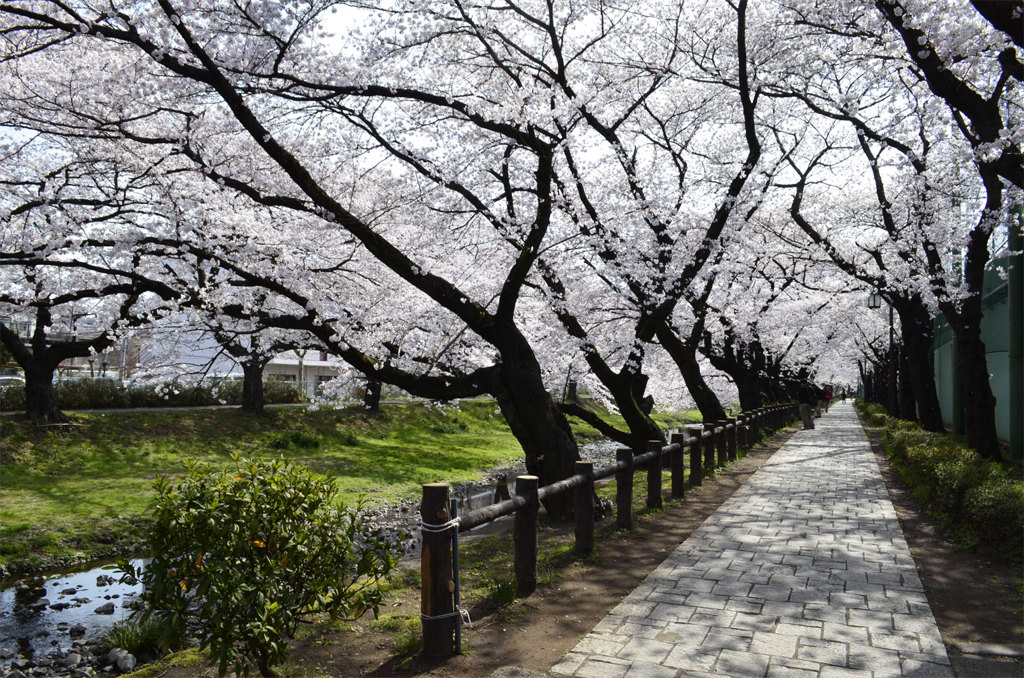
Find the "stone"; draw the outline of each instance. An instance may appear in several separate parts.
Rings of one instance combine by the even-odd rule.
[[[66,588],[61,591],[60,592],[61,595],[73,595],[77,594],[78,590],[79,589],[75,588],[71,587],[72,588]]]
[[[109,602],[103,605],[102,605],[94,610],[95,614],[104,615],[112,615],[115,610],[115,606],[113,602]]]
[[[116,580],[112,577],[108,575],[102,575],[102,574],[97,577],[96,584],[99,587],[103,587],[115,583]]]
[[[20,670],[16,669],[6,674],[6,678],[28,678],[28,676]]]
[[[53,603],[49,605],[50,609],[57,611],[59,611],[70,608],[72,604],[64,602],[56,602],[58,603]]]
[[[70,668],[76,668],[82,661],[82,657],[79,653],[70,652],[59,660],[59,663],[65,667]]]
[[[76,625],[71,627],[68,632],[72,638],[79,638],[84,636],[87,630],[85,626],[81,624]]]
[[[137,660],[132,654],[121,648],[114,648],[106,655],[106,663],[113,665],[116,669],[118,673],[125,673],[133,670],[137,664]]]

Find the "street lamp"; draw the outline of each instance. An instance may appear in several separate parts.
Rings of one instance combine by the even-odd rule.
[[[889,303],[889,338],[887,391],[888,389],[888,405],[887,409],[890,416],[897,416],[898,409],[897,388],[896,380],[897,376],[896,353],[894,335],[894,327],[893,306]],[[868,303],[869,310],[881,308],[882,296],[880,292],[876,291],[869,294]]]

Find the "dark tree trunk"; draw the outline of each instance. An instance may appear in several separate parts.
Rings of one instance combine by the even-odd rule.
[[[516,330],[512,329],[507,333],[501,349],[501,363],[492,390],[505,419],[524,451],[527,473],[538,476],[541,487],[571,476],[575,473],[575,462],[580,459],[579,451],[568,422],[544,386],[539,363],[525,338]],[[557,519],[564,518],[572,514],[572,498],[570,492],[544,502],[549,515]]]
[[[34,362],[27,365],[22,365],[25,375],[26,415],[35,425],[42,425],[67,422],[68,418],[57,408],[53,379],[57,364],[51,364],[47,362]]]
[[[263,414],[265,403],[263,380],[263,374],[266,360],[248,361],[241,363],[243,371],[242,399],[241,410],[257,414]]]
[[[376,414],[380,412],[380,406],[382,390],[382,381],[372,378],[367,378],[363,399],[363,405],[365,409]]]
[[[925,430],[937,432],[945,431],[933,371],[930,358],[933,348],[933,329],[930,315],[923,305],[912,300],[904,301],[897,299],[895,305],[900,318],[902,339],[907,371],[916,404],[918,420]]]
[[[746,412],[754,410],[763,406],[763,397],[760,378],[750,375],[737,372],[731,375],[737,388],[740,405],[742,410]]]
[[[633,375],[623,374],[613,381],[604,382],[616,404],[629,430],[630,446],[636,453],[643,453],[646,449],[647,442],[653,440],[665,442],[664,435],[659,425],[650,418],[649,414],[653,406],[653,399],[647,400],[642,396],[648,379],[646,375]]]
[[[898,393],[900,417],[905,420],[912,421],[918,421],[916,407],[915,390],[909,372],[909,364],[907,350],[899,350],[899,380]]]
[[[969,323],[955,329],[960,362],[959,367],[963,385],[964,418],[968,444],[984,458],[998,459],[1001,455],[996,434],[995,415],[995,399],[989,380],[985,345],[980,337],[980,320],[976,323]]]
[[[704,421],[709,422],[716,422],[726,419],[726,412],[717,398],[704,379],[696,355],[696,348],[692,343],[684,342],[669,328],[660,325],[657,331],[657,336],[663,347],[669,354],[677,366],[689,392],[694,399]]]

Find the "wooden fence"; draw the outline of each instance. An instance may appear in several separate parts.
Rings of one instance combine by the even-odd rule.
[[[616,463],[597,469],[589,462],[577,461],[575,475],[547,486],[538,487],[538,477],[529,475],[519,476],[515,484],[515,495],[509,499],[459,516],[447,483],[424,484],[421,511],[422,543],[421,578],[421,615],[423,630],[424,651],[428,656],[442,658],[461,652],[462,610],[460,606],[458,554],[458,534],[505,516],[514,515],[514,567],[518,598],[530,595],[537,588],[538,512],[544,499],[573,491],[575,504],[575,552],[582,557],[592,552],[594,544],[594,518],[593,501],[595,481],[614,476],[616,483],[615,511],[617,526],[627,529],[633,528],[633,475],[638,470],[647,471],[646,506],[652,508],[662,507],[662,471],[667,466],[671,472],[670,494],[674,498],[684,497],[684,454],[689,453],[690,485],[699,486],[707,474],[737,458],[738,450],[748,450],[757,442],[762,431],[774,431],[788,426],[796,416],[796,404],[785,404],[766,407],[718,422],[688,427],[686,433],[673,433],[667,446],[652,440],[646,452],[636,454],[628,448],[618,450]]]

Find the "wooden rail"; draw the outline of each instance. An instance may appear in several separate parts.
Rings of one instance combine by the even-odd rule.
[[[594,545],[594,485],[596,481],[616,476],[616,522],[619,527],[633,529],[633,475],[639,469],[647,473],[647,508],[662,507],[662,472],[667,458],[671,479],[671,497],[684,497],[684,453],[689,452],[691,486],[700,486],[704,478],[756,444],[762,433],[787,427],[796,417],[796,404],[770,406],[721,421],[688,428],[686,433],[672,433],[668,445],[662,446],[660,441],[649,441],[646,451],[638,454],[627,448],[618,449],[616,463],[596,469],[592,463],[579,461],[573,476],[539,488],[537,476],[519,476],[516,481],[516,494],[510,499],[457,516],[453,514],[449,485],[441,483],[424,484],[422,504],[421,617],[423,625],[424,654],[431,657],[444,658],[460,652],[461,610],[457,609],[458,573],[453,567],[453,543],[457,544],[457,535],[505,516],[514,515],[514,566],[518,598],[530,595],[536,589],[538,550],[538,511],[544,499],[568,492],[574,492],[575,520],[575,552],[581,556],[591,553]]]

